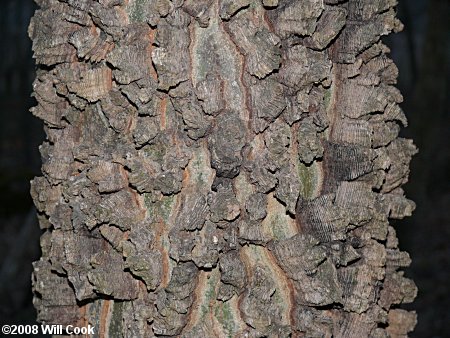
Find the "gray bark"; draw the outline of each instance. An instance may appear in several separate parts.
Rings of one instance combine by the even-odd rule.
[[[171,336],[190,337],[405,337],[416,323],[415,313],[400,309],[398,304],[413,301],[417,287],[398,270],[410,264],[409,254],[399,250],[394,228],[388,222],[411,214],[415,204],[404,197],[401,186],[407,181],[409,162],[416,149],[412,142],[398,137],[399,124],[407,124],[399,105],[403,97],[394,86],[398,72],[379,37],[402,28],[395,16],[395,0],[306,1],[150,0],[41,0],[29,30],[39,68],[33,91],[39,104],[31,111],[46,122],[47,141],[41,146],[43,176],[32,180],[32,194],[40,216],[42,257],[34,266],[34,301],[40,321],[47,323],[95,325],[97,337],[130,337]]]

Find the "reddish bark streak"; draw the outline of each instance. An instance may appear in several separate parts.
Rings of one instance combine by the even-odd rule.
[[[99,333],[99,337],[102,338],[107,338],[106,334],[108,326],[107,319],[109,314],[109,310],[112,302],[114,301],[110,300],[103,300],[99,323],[99,329],[98,327]]]
[[[271,251],[267,250],[267,254],[270,263],[277,272],[279,277],[283,280],[282,283],[285,284],[288,289],[289,309],[289,325],[294,328],[295,324],[295,291],[292,282],[281,267],[278,264],[276,259]]]
[[[79,309],[80,316],[79,325],[81,327],[87,327],[89,321],[87,317],[87,309],[89,305],[90,304],[88,304],[81,306]]]
[[[158,221],[156,224],[156,230],[157,230],[155,238],[155,243],[158,243],[158,249],[161,253],[162,261],[162,278],[161,282],[160,287],[163,288],[167,287],[170,278],[169,271],[169,257],[168,253],[163,246],[161,237],[165,231],[165,225],[162,221]]]

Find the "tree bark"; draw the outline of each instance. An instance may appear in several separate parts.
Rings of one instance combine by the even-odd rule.
[[[235,0],[37,0],[40,6],[29,27],[38,70],[33,92],[39,104],[31,111],[46,122],[47,141],[41,146],[43,176],[33,179],[31,192],[40,216],[42,258],[34,263],[33,290],[39,320],[50,324],[95,325],[95,337],[140,337],[163,336],[198,337],[405,337],[416,323],[415,313],[399,309],[399,304],[413,301],[417,287],[398,270],[411,264],[408,253],[399,250],[395,231],[388,221],[410,215],[415,204],[404,197],[401,185],[407,181],[409,162],[416,149],[412,142],[398,137],[399,124],[407,124],[399,105],[403,97],[394,86],[398,72],[379,37],[402,28],[394,13],[395,0]]]

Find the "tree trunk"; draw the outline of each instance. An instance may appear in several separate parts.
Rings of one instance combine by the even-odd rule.
[[[395,232],[387,218],[399,219],[411,213],[415,204],[404,197],[401,185],[407,181],[409,161],[416,149],[412,142],[398,137],[399,123],[407,124],[399,105],[403,97],[394,86],[398,70],[386,54],[388,50],[379,37],[402,28],[395,16],[395,0],[184,0],[38,0],[41,9],[36,12],[29,29],[38,68],[34,89],[38,105],[31,111],[46,122],[47,141],[41,146],[43,176],[32,180],[32,191],[43,233],[41,240],[42,258],[34,264],[34,300],[40,322],[95,326],[95,337],[140,337],[163,336],[192,337],[403,337],[415,326],[415,314],[398,308],[400,303],[413,301],[417,287],[398,270],[410,264],[409,254],[399,251]]]

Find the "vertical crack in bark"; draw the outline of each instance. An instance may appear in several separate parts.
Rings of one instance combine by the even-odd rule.
[[[111,311],[111,305],[115,302],[112,300],[104,300],[102,305],[100,318],[99,329],[99,337],[105,337],[109,336],[108,323],[110,319]]]
[[[149,37],[150,38],[148,58],[149,62],[150,73],[153,79],[156,81],[158,80],[158,75],[153,63],[152,58],[152,54],[154,49],[155,35],[157,31],[156,29],[150,28]]]
[[[274,271],[280,280],[280,284],[282,284],[281,289],[276,289],[284,293],[281,298],[286,300],[287,305],[286,310],[286,314],[284,315],[288,320],[287,324],[291,327],[293,327],[295,322],[294,320],[295,306],[295,291],[292,282],[277,263],[275,258],[271,252],[268,250],[265,252],[269,259],[268,260],[272,266]]]
[[[161,221],[156,223],[157,229],[155,240],[158,246],[158,250],[160,251],[162,259],[161,261],[162,269],[162,277],[160,287],[163,288],[167,287],[170,277],[169,255],[168,251],[164,246],[163,242],[168,241],[168,231],[165,224]]]

